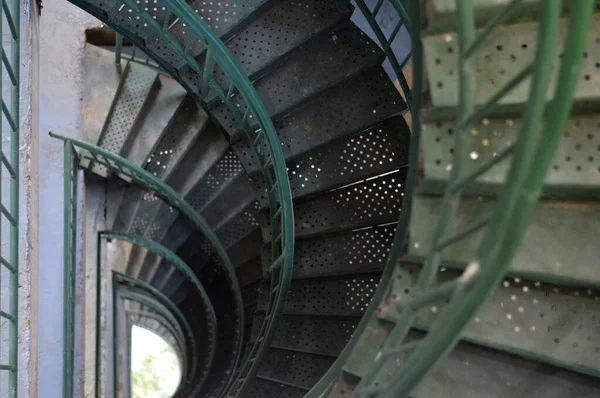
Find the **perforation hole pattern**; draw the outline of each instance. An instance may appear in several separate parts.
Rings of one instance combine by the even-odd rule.
[[[340,19],[346,12],[340,10],[337,4],[324,0],[288,1],[277,2],[247,27],[233,38],[226,44],[229,50],[241,65],[246,75],[250,76],[306,40]],[[220,68],[215,68],[215,81],[225,86],[229,80]]]
[[[346,77],[350,76],[367,67],[380,63],[383,57],[381,52],[375,44],[359,29],[349,21],[343,29],[337,29],[321,40],[315,40],[299,51],[289,60],[258,81],[254,85],[267,109],[271,115],[276,115],[290,109],[295,105],[312,96],[321,92],[330,86]],[[238,107],[242,113],[246,110],[247,105],[239,95],[234,95],[234,105]],[[214,112],[217,116],[230,114],[224,109],[223,112]],[[226,108],[223,103],[220,108]]]
[[[596,289],[565,287],[537,281],[527,280],[516,277],[508,277],[501,283],[466,329],[465,336],[474,341],[501,347],[510,352],[527,353],[539,360],[553,363],[565,367],[574,366],[587,372],[597,369],[600,352],[600,292]],[[418,324],[425,326],[431,325],[444,310],[446,302],[440,302],[423,309],[419,314]],[[459,277],[460,272],[442,267],[439,274],[441,282]],[[414,280],[418,274],[419,266],[404,265],[405,268]],[[396,298],[401,301],[404,292],[397,292]],[[393,304],[388,308],[394,308]]]
[[[476,78],[478,82],[475,95],[477,104],[482,104],[490,98],[521,71],[532,62],[535,54],[537,39],[537,23],[521,23],[507,26],[502,29],[496,30],[493,39],[485,41],[474,54]],[[432,36],[425,39],[424,47],[432,98],[434,106],[455,106],[458,102],[458,80],[456,71],[458,52],[457,34],[452,33]],[[600,57],[597,49],[600,42],[600,24],[594,21],[590,32],[587,36],[583,68],[574,98],[584,101],[597,97],[600,86],[600,80],[593,77],[598,75],[600,67]],[[498,104],[520,104],[525,102],[528,97],[529,84],[521,83],[500,100]],[[566,24],[564,19],[559,28],[557,55],[553,63],[553,81],[557,79],[566,33]]]
[[[292,112],[275,125],[280,139],[284,156],[288,158],[352,133],[361,131],[375,125],[388,117],[403,111],[406,107],[398,92],[382,69],[379,67],[371,69],[345,84],[318,98],[306,105]],[[250,170],[258,167],[257,159],[247,144],[241,144],[236,145],[236,151],[246,169]],[[262,143],[263,152],[266,153],[266,143]],[[352,101],[347,100],[352,97]]]
[[[248,397],[251,398],[301,398],[305,396],[306,392],[305,390],[293,387],[264,379],[256,378],[252,383],[248,391]]]
[[[146,170],[159,178],[165,178],[174,168],[179,160],[188,149],[193,139],[198,133],[198,113],[199,111],[196,104],[187,96],[184,104],[168,127],[167,131],[161,138],[155,149],[148,159],[145,168]]]
[[[157,73],[140,72],[134,67],[129,72],[123,85],[122,90],[118,98],[113,112],[106,126],[99,143],[100,147],[117,154],[121,152],[129,134],[156,80]]]
[[[326,315],[357,316],[361,316],[366,308],[379,281],[380,273],[331,279],[305,279],[292,281],[284,311],[289,314]],[[263,297],[259,304],[260,309],[264,310],[266,301]],[[267,288],[263,295],[269,293]]]
[[[176,218],[179,213],[177,210],[163,202],[157,212],[147,231],[147,238],[154,240],[159,240],[167,231],[170,225],[174,222]]]
[[[216,193],[220,192],[222,188],[231,182],[243,172],[243,168],[236,155],[229,149],[223,156],[208,172],[203,178],[186,196],[186,200],[198,211],[212,199],[214,198]]]
[[[318,381],[331,365],[335,359],[317,355],[287,351],[272,348],[259,370],[259,375],[277,380],[285,381],[294,385],[310,388]]]
[[[143,235],[152,222],[162,200],[157,197],[153,192],[146,192],[142,197],[141,201],[137,210],[135,216],[131,229],[131,234]]]
[[[258,208],[259,210],[258,202],[255,202],[248,206],[231,220],[227,221],[225,225],[217,231],[217,235],[224,247],[228,247],[260,227],[260,224],[258,220]]]
[[[395,230],[396,225],[367,229],[352,233],[334,237],[303,240],[296,242],[294,261],[294,278],[308,278],[318,276],[336,275],[363,272],[371,272],[382,269],[386,262]]]
[[[141,37],[147,38],[154,35],[141,15],[136,12],[129,7],[124,6],[114,18],[119,24],[121,26],[133,33]],[[156,21],[162,25],[167,11],[166,6],[159,0],[149,0],[145,2],[144,11],[152,17]],[[135,0],[139,7],[141,4],[141,0]],[[175,18],[172,14],[169,23],[171,23]]]
[[[279,322],[271,346],[293,350],[298,350],[326,355],[336,356],[340,353],[351,336],[359,321],[352,319],[335,319],[285,315]],[[260,327],[264,319],[264,315],[257,315],[253,321],[252,341],[255,341],[258,335]]]
[[[600,116],[581,116],[571,118],[568,122],[560,142],[550,170],[546,178],[546,185],[573,185],[595,187],[600,183]],[[473,170],[487,162],[500,153],[502,149],[513,143],[521,126],[521,120],[505,119],[507,120],[485,119],[475,125],[471,131],[474,141],[468,164],[469,169]],[[447,179],[452,169],[452,159],[454,151],[454,123],[448,122],[440,122],[426,125],[423,139],[424,145],[433,150],[425,151],[426,171],[426,177],[432,177],[438,179]],[[504,161],[495,166],[492,173],[486,173],[476,181],[500,184],[504,181],[509,165]]]

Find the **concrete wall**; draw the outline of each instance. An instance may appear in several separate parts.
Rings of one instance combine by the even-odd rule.
[[[62,397],[63,304],[63,224],[63,143],[50,137],[46,134],[51,131],[74,137],[81,137],[82,117],[81,102],[83,94],[82,78],[83,66],[84,33],[87,28],[100,25],[99,21],[64,0],[44,0],[40,31],[40,107],[39,168],[40,172],[39,187],[39,242],[40,264],[39,268],[38,367],[38,388],[44,398]],[[76,358],[77,380],[74,397],[83,397],[83,383],[81,370],[83,366],[83,343],[80,332],[84,329],[80,327],[76,338]],[[83,265],[80,261],[76,299],[77,307],[77,321],[82,327],[81,309],[84,301],[81,293],[84,289]],[[84,202],[79,203],[81,215]],[[83,202],[83,194],[78,196]],[[82,240],[77,246],[82,247]]]

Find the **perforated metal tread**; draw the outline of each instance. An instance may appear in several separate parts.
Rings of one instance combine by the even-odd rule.
[[[294,220],[296,237],[300,238],[337,232],[352,230],[396,221],[401,207],[404,183],[406,173],[404,169],[397,172],[379,177],[322,194],[316,197],[301,200],[294,202]],[[262,230],[265,241],[270,241],[272,233],[269,223],[264,222]]]
[[[263,7],[273,3],[265,0],[235,0],[221,1],[195,0],[190,5],[195,12],[221,40],[226,41],[253,19],[253,14],[263,11]],[[169,29],[175,38],[181,43],[185,43],[189,34],[188,28],[180,21],[176,21]],[[205,51],[205,47],[199,40],[195,40],[191,43],[190,54],[195,57]],[[177,57],[178,62],[174,59],[172,65],[178,70],[187,64],[183,58]]]
[[[128,185],[123,194],[112,229],[113,231],[122,232],[127,232],[131,227],[131,226],[134,221],[136,212],[139,205],[146,192],[134,185]]]
[[[253,80],[258,76],[265,73],[265,69],[287,55],[296,48],[307,42],[310,38],[350,17],[351,11],[350,7],[342,11],[340,4],[326,0],[282,0],[275,2],[253,21],[226,43],[227,48],[233,56],[241,65],[243,72]],[[180,76],[186,85],[198,91],[200,77],[187,66],[181,69]],[[218,65],[215,69],[214,80],[224,87],[228,87],[229,81]]]
[[[248,286],[262,280],[263,276],[262,271],[262,266],[259,258],[256,258],[239,265],[236,268],[236,274],[241,288]]]
[[[305,396],[306,392],[305,390],[293,387],[276,382],[259,378],[255,378],[252,383],[247,394],[247,398],[301,398]]]
[[[141,198],[138,206],[130,229],[128,232],[138,235],[145,235],[147,230],[150,226],[161,206],[164,202],[153,193],[151,192],[145,192]]]
[[[146,114],[140,121],[139,128],[132,140],[131,147],[122,155],[134,164],[138,166],[143,167],[147,159],[168,128],[171,123],[173,118],[183,105],[186,94],[185,90],[175,81],[164,76],[159,76],[160,83],[160,87],[155,96],[150,101]]]
[[[328,35],[322,35],[291,55],[289,59],[277,66],[265,76],[253,84],[262,101],[272,118],[277,118],[281,115],[347,78],[371,67],[382,63],[384,58],[383,53],[376,44],[371,41],[367,35],[354,25],[351,21],[347,21],[341,28],[329,30]],[[230,120],[232,116],[226,105],[222,104],[211,113],[221,125],[225,126],[229,124],[225,118]],[[246,102],[237,95],[233,97],[237,106],[243,114],[247,107]],[[237,134],[244,134],[240,130]]]
[[[335,318],[289,315],[284,315],[278,324],[272,343],[271,347],[301,352],[311,353],[334,357],[338,356],[351,336],[358,322],[356,318]],[[255,342],[258,336],[259,330],[264,319],[264,314],[257,313],[253,320],[251,341]]]
[[[493,293],[474,319],[464,330],[462,337],[468,341],[580,372],[598,376],[600,367],[600,290],[567,287],[510,277],[505,279]],[[417,325],[423,329],[432,325],[444,309],[446,302],[441,301],[419,311]],[[390,296],[380,315],[386,319],[398,319],[395,303],[406,299],[405,289],[392,289],[393,300]],[[404,277],[415,282],[421,266],[408,264],[404,267]],[[440,282],[459,276],[459,271],[442,269],[439,275]]]
[[[494,350],[479,347],[466,343],[459,343],[449,354],[416,388],[410,395],[415,398],[444,397],[453,398],[479,398],[483,397],[498,398],[516,397],[520,398],[533,397],[548,397],[559,398],[572,396],[590,398],[597,397],[600,390],[596,379]],[[347,397],[360,379],[347,375],[346,378],[334,386],[329,396],[338,398]],[[392,372],[391,377],[396,376]]]
[[[127,151],[127,145],[139,126],[139,122],[143,118],[150,99],[158,89],[160,85],[157,73],[140,65],[130,64],[130,69],[121,85],[119,93],[115,97],[109,114],[97,144],[100,147],[119,155]]]
[[[213,363],[209,376],[205,385],[198,396],[213,396],[208,393],[213,390],[218,390],[223,387],[226,377],[234,368],[235,355],[234,354],[234,347],[237,341],[241,338],[240,333],[240,325],[236,316],[236,309],[231,286],[231,282],[222,268],[216,263],[203,268],[199,274],[199,278],[203,283],[210,300],[214,307],[219,331],[217,338],[217,354]],[[198,306],[193,301],[189,301],[189,307]]]
[[[242,174],[225,186],[218,196],[205,205],[203,209],[202,214],[206,222],[212,226],[219,225],[235,215],[249,204],[255,201],[255,194],[246,176]]]
[[[284,309],[284,313],[288,314],[305,315],[356,316],[360,318],[369,303],[374,290],[379,282],[380,273],[349,276],[332,278],[305,279],[292,281]],[[265,311],[267,299],[263,296],[259,301],[258,310]],[[268,295],[268,289],[262,289],[261,294]]]
[[[304,389],[308,391],[323,375],[334,362],[334,358],[313,354],[297,352],[271,348],[268,354],[265,358],[257,374],[266,379],[285,383],[289,385]]]
[[[519,73],[533,62],[537,39],[538,29],[537,21],[504,26],[494,34],[493,40],[486,40],[470,58],[475,62],[474,66],[482,84],[477,85],[474,96],[475,106],[481,106]],[[423,45],[429,81],[429,94],[431,98],[431,111],[428,117],[432,120],[454,120],[455,110],[458,105],[458,80],[454,70],[458,62],[457,33],[448,33],[424,38]],[[596,39],[600,34],[599,14],[594,14],[590,31],[586,38],[585,56],[577,87],[574,93],[573,113],[598,112],[600,108],[600,81],[597,77],[600,70],[596,65],[600,56]],[[499,117],[520,116],[529,96],[530,77],[519,84],[486,112],[488,118]],[[562,19],[560,23],[558,42],[552,77],[552,86],[556,82],[566,34],[567,19]]]
[[[186,97],[185,102],[180,109],[168,127],[166,134],[163,135],[152,153],[149,157],[144,167],[147,171],[160,178],[166,180],[176,168],[176,166],[181,160],[201,133],[204,126],[209,117],[191,97]]]
[[[104,125],[120,83],[121,77],[124,71],[124,63],[116,65],[114,53],[88,43],[84,48],[83,68],[86,78],[83,82],[82,116],[82,138],[87,142],[96,143]]]
[[[232,151],[228,150],[224,154],[193,187],[185,196],[186,201],[192,205],[196,211],[201,211],[205,205],[213,199],[230,183],[243,174],[243,168],[236,156]]]
[[[104,180],[106,185],[106,228],[113,229],[124,194],[128,188],[129,184],[117,177],[112,176]],[[86,179],[88,175],[93,176],[96,175],[86,170]]]
[[[582,236],[597,236],[600,232],[600,209],[597,202],[542,201],[538,204],[522,243],[511,265],[511,271],[519,275],[541,281],[554,282],[562,281],[567,284],[579,286],[594,286],[600,282],[600,277],[596,266],[600,251],[597,245],[592,244],[593,239],[581,239]],[[420,262],[430,246],[431,230],[427,225],[435,219],[441,205],[442,198],[424,196],[417,196],[413,201],[413,216],[410,227],[409,260]],[[482,199],[463,199],[457,213],[456,224],[457,230],[461,230],[478,218],[490,214],[495,203],[491,200]],[[441,252],[442,262],[449,266],[463,266],[471,259],[464,256],[477,245],[482,235],[478,232],[466,239],[449,246]]]
[[[357,134],[350,135],[286,161],[293,199],[296,199],[344,186],[351,183],[406,167],[408,160],[408,145],[410,138],[410,133],[405,121],[402,117],[393,117],[378,125]],[[266,192],[263,178],[259,171],[253,169],[248,172],[252,173],[250,179],[255,192]],[[266,194],[257,195],[261,207],[265,209],[268,205]]]
[[[282,144],[282,152],[287,159],[297,156],[347,135],[360,132],[394,115],[400,114],[407,108],[398,92],[381,67],[375,67],[348,82],[317,98],[306,105],[293,111],[275,124],[276,129]],[[253,152],[245,141],[233,145],[235,151],[246,170],[255,170],[258,166]],[[350,97],[354,101],[347,101]]]
[[[337,236],[323,237],[299,240],[295,243],[293,279],[299,279],[352,274],[371,273],[381,270],[385,264],[391,245],[396,226],[396,224],[388,226],[364,229]],[[268,265],[264,263],[265,270]]]
[[[246,206],[243,210],[233,217],[229,219],[215,231],[223,246],[227,248],[260,227],[258,212],[258,202],[252,202]]]
[[[553,165],[546,177],[542,197],[557,199],[600,200],[600,127],[600,114],[573,116],[568,122],[553,161]],[[442,194],[452,167],[452,160],[455,122],[439,122],[424,124],[422,132],[422,141],[424,149],[424,183],[419,187],[420,192],[430,194]],[[489,161],[515,140],[522,123],[522,119],[508,120],[486,119],[473,128],[475,146],[470,154],[471,160],[467,165],[465,172],[471,171]],[[496,195],[502,187],[509,169],[509,164],[506,160],[501,162],[484,175],[465,188],[465,193],[469,195]]]

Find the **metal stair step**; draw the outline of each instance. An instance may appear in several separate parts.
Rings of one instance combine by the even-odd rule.
[[[410,138],[410,133],[405,121],[402,117],[394,117],[357,134],[349,135],[335,141],[301,154],[286,161],[293,199],[296,199],[337,188],[368,178],[376,176],[406,167],[408,162],[408,146]],[[261,170],[254,167],[250,170],[246,170],[250,175],[250,180],[257,193],[267,192]],[[262,209],[269,206],[266,194],[260,194],[258,199]]]
[[[203,128],[202,134],[195,140],[185,157],[180,161],[169,179],[168,183],[171,187],[184,196],[188,194],[190,191],[222,157],[229,147],[228,142],[209,119]]]
[[[382,270],[385,265],[395,231],[396,224],[386,226],[364,229],[340,235],[298,240],[295,244],[293,279],[299,279],[343,275],[352,275],[376,272]],[[265,271],[271,263],[266,261],[262,264]],[[264,260],[271,256],[263,256]]]
[[[360,317],[368,305],[372,295],[379,281],[380,273],[335,277],[293,280],[287,298],[284,309],[284,314],[299,315],[322,315],[347,317],[351,316]],[[265,311],[268,300],[263,297],[259,302],[258,310]],[[268,295],[269,291],[265,289],[261,294]]]
[[[205,125],[209,117],[191,97],[186,97],[185,102],[179,110],[169,125],[167,130],[145,162],[144,167],[147,171],[164,180],[168,180],[170,176],[176,168],[176,166],[188,152],[194,142],[202,132]]]
[[[271,66],[284,57],[289,55],[293,50],[305,44],[313,37],[348,18],[351,12],[350,7],[342,10],[340,5],[324,0],[282,0],[275,2],[227,42],[226,46],[232,55],[240,64],[244,73],[253,80],[265,73],[266,68]],[[197,92],[202,78],[187,66],[180,70],[180,76],[183,83]],[[229,85],[229,80],[222,69],[217,65],[213,79],[226,90]]]
[[[127,189],[129,184],[117,177],[111,177],[105,180],[106,188],[105,187],[106,195],[106,226],[109,230],[113,230],[114,226],[123,197]]]
[[[309,316],[283,315],[279,322],[272,341],[271,347],[292,351],[316,354],[326,356],[337,357],[351,336],[359,320],[352,318],[333,318]],[[264,314],[258,312],[253,319],[251,341],[256,342],[260,328],[264,320]]]
[[[423,10],[425,10],[426,14],[425,18],[428,22],[424,32],[425,35],[429,35],[456,30],[456,22],[457,18],[456,7],[456,2],[452,0],[426,0]],[[473,2],[474,16],[474,20],[477,27],[483,27],[491,20],[504,10],[507,5],[512,2],[509,0],[477,0]],[[505,25],[534,20],[538,19],[541,4],[540,0],[524,0],[517,3],[512,11],[504,22]],[[568,2],[563,7],[568,10]]]
[[[522,243],[513,261],[510,269],[511,274],[545,282],[552,282],[580,286],[597,286],[600,281],[600,276],[594,267],[600,254],[597,247],[581,237],[600,231],[600,210],[597,202],[542,201],[538,204]],[[442,201],[440,197],[418,196],[413,199],[413,210],[410,227],[409,260],[421,262],[431,244],[432,233]],[[473,253],[482,235],[483,229],[468,237],[447,247],[441,252],[442,264],[449,267],[464,267],[472,258],[465,257],[465,253]],[[460,231],[491,212],[495,204],[492,200],[481,198],[477,199],[463,199],[457,214],[455,226]]]
[[[125,232],[129,231],[135,219],[135,215],[139,206],[147,192],[137,186],[129,184],[123,194],[115,219],[115,221],[112,226],[112,230],[118,232]]]
[[[542,194],[544,198],[584,200],[600,200],[600,142],[600,114],[591,114],[573,117],[569,120],[553,161],[553,165],[546,178]],[[452,168],[452,159],[454,150],[455,122],[424,123],[422,132],[424,180],[418,191],[425,194],[443,194]],[[471,130],[476,144],[470,155],[471,161],[466,164],[465,173],[468,175],[497,156],[515,141],[522,124],[522,119],[510,120],[486,119]],[[463,192],[468,195],[496,195],[504,185],[510,164],[510,157],[501,161],[490,170],[466,186]]]
[[[254,87],[271,117],[275,119],[346,79],[371,67],[382,63],[384,59],[384,54],[375,43],[349,20],[343,26],[337,29],[331,29],[328,34],[313,40],[301,49],[293,53],[290,57],[254,83]],[[224,103],[211,112],[221,125],[227,128],[231,124],[226,120],[232,120],[232,114]],[[233,97],[234,103],[243,114],[246,110],[247,104],[238,94]],[[237,134],[242,135],[242,131],[228,130],[229,135]]]
[[[402,201],[404,181],[406,176],[406,169],[400,171],[354,184],[335,190],[323,193],[316,197],[299,200],[294,202],[294,214],[295,234],[296,238],[302,238],[353,230],[397,221]],[[272,231],[269,219],[262,223],[263,240],[268,241],[272,240]]]
[[[258,376],[274,381],[283,382],[287,384],[308,390],[320,379],[334,362],[334,358],[313,354],[297,352],[271,348],[268,354],[263,361],[261,366],[258,372]]]
[[[215,1],[195,0],[190,5],[194,11],[222,41],[226,42],[229,38],[237,33],[253,20],[256,14],[263,12],[266,7],[270,6],[273,3],[265,0],[235,0],[224,2]],[[176,21],[169,29],[172,35],[181,43],[186,43],[188,37],[190,33],[188,28],[182,21]],[[202,42],[198,40],[194,40],[191,44],[189,52],[195,59],[207,49]],[[179,70],[188,64],[182,57],[177,57],[172,64],[175,69]],[[203,62],[203,57],[198,60]],[[158,42],[163,43],[160,39]]]
[[[160,82],[160,88],[152,99],[145,117],[140,121],[140,125],[135,138],[132,141],[131,146],[124,155],[129,161],[138,166],[143,167],[148,157],[153,151],[159,141],[169,128],[173,118],[180,110],[185,100],[186,94],[185,90],[175,81],[164,76],[159,76]]]
[[[411,397],[418,398],[437,397],[460,398],[472,398],[485,397],[498,398],[521,397],[557,397],[573,396],[591,398],[597,396],[600,391],[597,381],[593,378],[502,352],[465,343],[459,343],[411,393]],[[354,389],[359,379],[348,375],[335,384],[329,396],[339,398],[348,396]],[[395,372],[390,372],[389,379],[397,376]]]
[[[97,143],[98,146],[116,154],[121,155],[127,152],[132,139],[139,129],[141,120],[146,116],[150,101],[158,91],[160,86],[160,81],[156,72],[143,66],[132,63],[130,63],[128,72],[121,83],[118,94],[115,97],[101,134]]]
[[[480,83],[476,87],[474,100],[476,107],[481,106],[489,100],[533,61],[537,38],[537,22],[532,22],[505,26],[494,34],[493,38],[484,42],[472,56],[475,61],[476,74]],[[428,86],[431,110],[428,116],[429,120],[454,120],[455,110],[458,105],[458,81],[455,71],[458,64],[458,51],[455,32],[423,38],[426,67],[428,71]],[[595,38],[600,36],[600,23],[593,22],[590,32],[587,36],[586,50],[580,80],[575,91],[573,113],[596,112],[600,111],[600,79],[597,79],[599,55]],[[527,77],[486,112],[486,117],[518,117],[526,105],[531,78]],[[559,30],[559,46],[553,70],[553,82],[547,94],[550,101],[558,74],[560,59],[563,49],[567,21],[562,19]],[[597,20],[600,15],[596,14],[593,20]]]
[[[124,64],[116,65],[114,53],[92,45],[87,44],[84,49],[83,69],[86,77],[84,83],[82,106],[82,138],[87,142],[96,143],[102,131],[106,118],[110,111],[114,99],[117,94],[118,89],[124,69]]]
[[[248,391],[247,396],[249,398],[279,398],[283,397],[290,398],[301,398],[305,396],[306,392],[305,390],[282,384],[277,382],[259,378],[256,378],[252,383]]]
[[[463,331],[462,338],[467,341],[514,354],[527,358],[598,377],[600,373],[600,317],[600,290],[594,289],[569,287],[513,277],[507,277],[490,296],[488,300],[470,324]],[[426,329],[431,326],[444,310],[446,302],[443,300],[418,311],[416,325],[420,329]],[[407,299],[406,291],[400,287],[392,287],[391,293],[396,300],[390,299],[380,315],[386,318],[398,319],[397,303]],[[404,275],[414,283],[420,271],[420,266],[407,264],[402,266],[409,272]],[[447,269],[439,273],[438,278],[440,283],[460,276],[460,271]]]
[[[363,73],[346,84],[336,88],[305,105],[291,112],[274,124],[282,144],[281,148],[285,158],[293,158],[320,146],[348,135],[361,132],[392,116],[402,113],[407,107],[394,86],[380,66]],[[256,170],[258,166],[254,153],[247,142],[241,142],[234,145],[235,151],[246,170]],[[354,101],[347,101],[350,97]]]

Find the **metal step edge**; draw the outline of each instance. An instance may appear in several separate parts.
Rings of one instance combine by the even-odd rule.
[[[541,201],[538,205],[524,237],[523,242],[512,263],[509,274],[542,282],[581,287],[598,287],[600,283],[600,276],[593,266],[600,255],[596,246],[575,237],[587,235],[592,230],[600,230],[600,202],[577,202]],[[430,221],[437,216],[442,197],[416,196],[413,202],[413,214],[410,225],[410,241],[407,259],[414,262],[422,262],[430,244],[429,221],[431,227],[435,226],[435,220]],[[479,232],[446,248],[442,253],[442,265],[451,268],[463,268],[470,258],[461,257],[461,253],[472,253],[483,231]],[[486,198],[479,199],[463,199],[457,215],[457,230],[464,229],[467,224],[491,212],[495,202]]]
[[[268,110],[270,118],[275,122],[294,109],[298,108],[331,91],[335,90],[335,88],[360,75],[374,66],[381,65],[385,59],[384,53],[374,44],[377,49],[378,58],[370,59],[368,63],[364,63],[361,67],[343,76],[336,76],[336,80],[331,80],[325,83],[321,87],[310,92],[295,96],[294,101],[282,108],[274,111]],[[268,103],[269,99],[269,92],[261,89],[264,83],[276,72],[281,72],[287,68],[293,67],[298,59],[306,59],[308,56],[307,51],[311,50],[313,44],[317,45],[321,41],[324,36],[330,37],[346,27],[346,25],[341,25],[328,32],[328,35],[322,34],[319,40],[312,40],[302,48],[296,50],[294,54],[289,57],[285,61],[274,67],[265,75],[253,82],[253,84],[263,103]],[[226,115],[231,119],[231,114],[225,104],[213,101],[213,108],[209,107],[211,114],[223,128],[225,123],[222,120],[222,115]],[[231,138],[231,142],[236,142],[245,139],[243,131],[238,128],[235,130],[228,130],[227,133]],[[237,97],[233,96],[232,100],[235,102]],[[353,24],[349,19],[346,24]],[[259,127],[255,124],[252,124],[253,127]],[[289,77],[293,79],[294,75]]]
[[[496,33],[493,40],[487,40],[473,56],[478,74],[486,77],[478,87],[474,99],[475,109],[482,105],[531,63],[535,48],[534,44],[537,36],[537,23],[527,23],[508,25]],[[455,119],[458,104],[456,70],[457,60],[456,33],[448,33],[424,38],[425,62],[427,71],[426,94],[430,99],[426,113],[426,120],[430,122]],[[571,114],[600,113],[600,82],[595,81],[598,71],[596,60],[599,53],[594,39],[600,35],[600,23],[593,23],[587,41],[582,70],[574,94]],[[502,101],[490,107],[483,118],[520,118],[527,102],[531,77],[525,79],[507,94],[502,97]],[[559,45],[553,64],[558,65],[563,49],[568,19],[562,18],[559,27]],[[554,66],[547,99],[551,100],[560,68]],[[594,22],[600,18],[600,13],[594,13]]]
[[[546,177],[542,192],[542,199],[562,199],[587,201],[600,199],[600,160],[597,155],[600,142],[597,127],[600,123],[600,114],[592,114],[579,117],[571,116],[566,125],[550,169]],[[423,123],[422,137],[424,179],[417,192],[424,195],[443,195],[452,169],[455,130],[456,122]],[[470,156],[470,161],[466,163],[465,176],[484,164],[491,161],[516,140],[518,132],[522,123],[522,119],[515,119],[508,123],[502,119],[486,119],[485,123],[481,123],[473,128],[474,142]],[[511,156],[500,162],[473,182],[464,186],[463,196],[495,196],[500,192],[508,173]]]
[[[187,93],[178,83],[167,78],[158,76],[161,81],[161,88],[152,100],[145,118],[141,122],[136,136],[129,149],[124,155],[129,161],[138,166],[143,167],[146,163],[151,153],[153,153],[161,139],[169,128],[175,115],[180,111]],[[163,121],[167,123],[161,124],[159,123]]]

